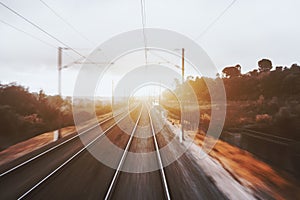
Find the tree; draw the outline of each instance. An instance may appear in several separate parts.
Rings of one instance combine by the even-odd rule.
[[[263,59],[259,61],[258,60],[259,71],[262,72],[267,72],[271,70],[272,68],[272,64],[271,60],[267,59]]]
[[[222,71],[223,75],[227,78],[237,77],[241,75],[241,67],[238,63],[236,66],[225,67]]]
[[[293,72],[300,72],[300,66],[297,64],[295,63],[291,65],[290,70]]]
[[[258,74],[258,70],[256,69],[247,73],[249,74],[249,75],[253,77],[257,76]]]
[[[46,95],[43,90],[40,90],[38,94],[38,100],[40,103],[44,103],[46,100]]]

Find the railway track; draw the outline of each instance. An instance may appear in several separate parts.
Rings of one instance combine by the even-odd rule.
[[[90,127],[86,129],[79,131],[81,133],[76,134],[76,135],[71,137],[56,145],[49,148],[42,152],[37,154],[26,160],[8,169],[5,170],[4,169],[2,173],[1,171],[0,178],[25,165],[43,156],[44,156],[50,152],[55,150],[60,147],[79,138],[81,136],[88,133],[90,131],[114,119],[115,118],[112,116],[106,118],[98,124],[99,123],[94,124]],[[118,113],[115,117],[117,117],[123,114],[124,114],[125,111]]]
[[[96,129],[91,129],[87,135],[89,142],[84,146],[79,139],[72,142],[67,142],[46,154],[8,173],[0,178],[0,199],[172,199],[224,199],[223,195],[215,188],[192,160],[186,155],[182,156],[172,164],[164,167],[164,161],[174,154],[173,147],[162,155],[158,149],[165,147],[174,134],[165,127],[163,130],[157,129],[161,120],[156,112],[150,111],[146,103],[137,107],[129,113],[117,118],[116,122],[112,124],[100,135],[95,133]],[[155,163],[157,170],[140,173],[134,173],[126,171],[126,167],[141,167],[146,166],[150,163]],[[132,159],[132,153],[147,153],[151,153],[154,157],[145,157],[145,159]],[[104,155],[104,159],[112,161],[113,165],[108,164],[105,160],[99,160],[99,154]],[[114,144],[113,149],[108,143]],[[179,143],[176,148],[180,148]],[[116,149],[120,150],[116,153]]]
[[[113,124],[111,125],[104,131],[99,135],[96,129],[99,125],[97,124],[66,140],[50,148],[7,170],[1,173],[0,180],[0,195],[1,199],[22,199],[24,198],[48,179],[77,157],[90,146],[94,143],[105,134],[113,128],[120,122],[126,118],[129,114],[124,112],[118,113],[116,117],[121,117],[116,121],[114,121],[114,117],[110,117],[102,121],[100,125],[106,124],[109,122],[113,121]],[[7,188],[12,185],[15,187],[16,193],[14,194],[8,194],[8,196],[4,195]],[[23,177],[23,182],[18,181],[18,177],[21,173]],[[51,169],[49,173],[43,170],[46,166]],[[84,146],[82,143],[82,138],[88,143]],[[33,174],[32,169],[37,169],[39,170],[34,172],[34,177]],[[66,156],[60,157],[56,156],[62,154]],[[137,109],[136,105],[131,111]],[[31,188],[27,186],[32,185]],[[58,166],[57,163],[61,163]]]
[[[122,169],[123,165],[125,164],[128,152],[139,152],[140,150],[133,147],[134,140],[137,144],[137,138],[134,139],[136,130],[141,120],[141,116],[143,112],[143,107],[139,115],[135,125],[132,131],[125,147],[124,151],[120,160],[117,168],[110,183],[107,191],[104,198],[105,200],[112,199],[119,199],[123,197],[126,198],[131,198],[126,196],[122,196],[125,194],[130,194],[131,197],[140,199],[146,197],[142,194],[136,192],[141,191],[147,191],[147,195],[152,194],[151,199],[165,199],[169,200],[171,199],[168,187],[167,179],[165,174],[161,156],[159,151],[159,147],[155,132],[151,115],[148,108],[144,106],[148,120],[148,124],[150,127],[150,141],[147,142],[147,146],[148,152],[155,152],[156,156],[156,160],[159,170],[147,173],[131,173],[123,172]],[[129,180],[144,180],[144,182],[147,182],[148,188],[142,188],[138,185],[128,190],[128,188],[124,187]]]

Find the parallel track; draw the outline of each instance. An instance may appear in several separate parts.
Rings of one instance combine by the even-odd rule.
[[[126,118],[129,114],[128,112],[126,115],[122,117],[118,120],[112,125],[108,127],[108,128],[79,150],[52,171],[45,176],[37,182],[18,198],[18,199],[22,199],[28,196],[29,194],[40,186],[47,180],[51,177],[77,157],[88,148],[101,138],[119,123]],[[8,174],[13,171],[42,156],[48,153],[53,151],[64,144],[68,143],[70,141],[75,140],[73,139],[80,137],[77,135],[68,140],[34,157],[24,162],[25,163],[19,166],[20,167],[15,167],[7,173],[3,175]],[[97,125],[96,125],[81,133],[81,135],[86,133],[92,130],[97,127],[99,126]],[[103,121],[103,123],[113,119],[113,117],[112,117]],[[137,107],[136,105],[131,111],[135,110]],[[119,113],[118,116],[122,114],[124,113]]]
[[[64,141],[46,150],[41,153],[40,153],[17,165],[5,171],[0,174],[0,178],[21,167],[41,157],[46,155],[48,153],[57,149],[57,148],[62,146],[69,142],[74,140],[94,129],[113,119],[114,119],[113,115],[112,117],[109,117],[100,122],[100,124],[96,123],[98,124],[93,125],[87,129]],[[122,113],[117,114],[117,116],[119,116],[125,112],[120,112]]]
[[[124,164],[131,145],[138,125],[142,114],[143,108],[142,108],[135,125],[132,131],[123,153],[118,165],[117,169],[116,169],[104,199],[107,200],[111,198],[113,196],[114,190],[118,182],[120,176],[123,172],[121,171],[122,167]],[[165,199],[170,200],[170,195],[169,191],[166,177],[161,157],[159,150],[159,146],[157,141],[153,124],[150,112],[149,111],[147,107],[147,112],[149,119],[152,137],[153,139],[154,150],[156,153],[159,168],[159,172],[157,172],[158,176],[160,176],[160,178],[162,185],[165,198]]]

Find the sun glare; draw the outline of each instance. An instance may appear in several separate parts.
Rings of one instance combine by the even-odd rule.
[[[161,86],[157,85],[152,84],[154,85],[147,85],[140,88],[135,91],[132,96],[135,97],[158,97],[164,90],[165,89]]]

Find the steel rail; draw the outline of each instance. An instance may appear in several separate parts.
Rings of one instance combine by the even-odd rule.
[[[130,114],[128,112],[128,114],[119,119],[119,120],[108,128],[94,139],[85,146],[64,162],[51,172],[37,183],[23,194],[17,199],[19,200],[25,198],[26,196],[38,187],[53,175],[58,171],[61,169],[69,163],[75,158],[81,154],[81,153],[92,145],[100,138],[104,135],[114,127],[121,121]],[[134,110],[137,106],[133,109]]]
[[[168,185],[166,177],[164,170],[164,168],[161,157],[157,140],[155,132],[151,115],[150,111],[147,109],[150,121],[150,124],[153,137],[154,141],[155,149],[157,155],[159,167],[160,168],[160,172],[165,193],[166,197],[167,200],[169,200],[171,199],[168,187]]]
[[[110,117],[109,117],[100,122],[100,124],[98,124],[98,123],[76,135],[54,146],[31,158],[11,168],[0,174],[0,178],[21,167],[29,163],[46,154],[53,151],[54,150],[63,145],[70,142],[71,141],[92,130],[100,125],[101,125],[115,118],[114,117],[114,116]],[[116,115],[119,116],[125,112],[126,111],[119,113]]]
[[[120,172],[125,160],[130,146],[135,133],[137,127],[140,120],[143,108],[143,106],[139,115],[135,125],[131,133],[130,137],[124,150],[122,156],[115,172],[111,182],[110,184],[107,192],[104,199],[107,200],[109,199],[112,194],[114,186],[115,186],[117,179],[120,173]]]

